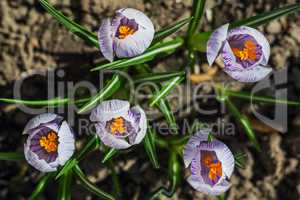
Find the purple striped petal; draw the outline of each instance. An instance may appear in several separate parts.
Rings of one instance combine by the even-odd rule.
[[[210,185],[201,183],[198,178],[197,176],[189,176],[187,180],[190,185],[196,190],[212,196],[217,196],[222,194],[227,191],[230,187],[231,185],[228,181],[224,180],[220,183],[212,187]]]
[[[272,69],[267,67],[261,66],[256,66],[256,67],[248,69],[242,69],[244,70],[239,69],[235,69],[225,68],[224,71],[234,79],[240,81],[240,82],[249,83],[257,82],[265,78],[268,74],[272,72]]]
[[[104,19],[98,31],[98,37],[99,45],[101,52],[105,58],[112,62],[114,58],[113,45],[113,35],[111,21],[110,19]]]
[[[73,154],[75,150],[75,141],[73,133],[66,121],[64,121],[61,126],[58,132],[58,142],[59,140],[58,149],[58,157],[59,163],[60,165],[64,165],[70,158]]]
[[[130,121],[128,114],[129,108],[130,110],[130,105],[128,101],[118,100],[107,100],[109,101],[104,101],[100,104],[94,109],[92,111],[90,116],[90,120],[93,122],[102,122],[104,125],[105,123],[113,118],[122,117],[128,121]]]
[[[197,146],[199,145],[201,141],[206,141],[208,137],[208,135],[211,130],[212,129],[201,129],[201,130],[191,137],[188,142],[185,146],[183,152],[183,158],[186,169],[190,164],[192,160],[196,155],[198,152]]]
[[[214,31],[211,36],[207,43],[207,58],[209,65],[213,65],[212,64],[217,57],[222,46],[227,37],[227,35],[229,24],[226,24],[222,26]]]
[[[30,134],[29,130],[33,129],[38,127],[39,125],[48,123],[53,121],[57,118],[61,118],[61,117],[55,114],[51,113],[46,113],[38,115],[30,120],[26,125],[24,129],[23,134]]]
[[[136,137],[135,136],[133,144],[138,144],[142,141],[146,134],[147,128],[147,120],[146,115],[143,109],[139,106],[134,106],[136,107],[132,107],[131,110],[130,110],[133,116],[133,120],[136,120],[131,122],[133,125],[136,121],[137,123],[137,127],[138,131]]]

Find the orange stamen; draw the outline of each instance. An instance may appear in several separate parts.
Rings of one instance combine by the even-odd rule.
[[[49,131],[51,132],[48,132],[47,136],[42,136],[39,141],[40,146],[44,148],[48,153],[57,151],[58,144],[58,140],[56,139],[58,139],[57,134],[53,131]]]
[[[125,122],[123,118],[122,117],[118,117],[118,118],[113,119],[112,123],[110,125],[110,132],[114,134],[118,133],[122,134],[125,133]]]
[[[256,59],[256,47],[255,43],[251,40],[247,40],[244,44],[244,47],[241,51],[239,48],[233,48],[232,50],[235,56],[242,60],[248,60],[255,61]]]
[[[132,35],[136,30],[134,30],[134,29],[130,27],[125,25],[121,25],[118,29],[118,37],[119,39],[123,39],[127,37],[128,35]]]
[[[210,168],[208,176],[212,181],[216,181],[218,177],[221,177],[222,175],[222,166],[220,161],[216,162],[218,163],[213,163],[209,165],[209,170]]]

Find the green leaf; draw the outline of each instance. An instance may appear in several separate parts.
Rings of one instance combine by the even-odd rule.
[[[245,167],[245,159],[247,158],[247,154],[240,152],[238,154],[237,152],[234,156],[235,160],[235,165],[240,168],[244,169]]]
[[[151,99],[150,104],[151,108],[153,106],[161,99],[168,95],[169,92],[182,81],[184,80],[185,76],[176,76],[176,77],[167,82],[160,91],[156,92],[157,93],[153,95],[155,96]]]
[[[177,32],[178,31],[191,21],[193,17],[189,17],[189,18],[184,19],[171,25],[160,30],[155,33],[154,38],[152,44],[156,44],[156,43],[161,41],[165,38]]]
[[[178,72],[173,72],[155,73],[148,73],[135,76],[133,78],[134,83],[150,82],[159,82],[170,79],[171,78],[175,78],[173,77],[185,75],[185,71],[180,71]]]
[[[76,164],[78,164],[81,159],[83,159],[84,156],[90,152],[100,147],[100,141],[97,135],[95,134],[89,138],[88,142],[85,146],[84,144],[84,148],[79,151],[75,156],[66,162],[66,163],[59,172],[57,176],[55,178],[57,179],[62,176],[69,172]]]
[[[218,200],[225,200],[225,196],[223,195],[219,195],[221,196],[217,196]]]
[[[116,149],[112,148],[110,148],[106,153],[103,159],[102,158],[102,163],[105,163],[113,158],[115,155],[119,153],[120,152]]]
[[[235,118],[237,122],[239,122],[242,126],[247,136],[254,146],[258,151],[261,151],[261,148],[256,138],[256,135],[253,129],[251,124],[246,116],[241,114],[236,106],[227,98],[226,101],[225,101],[228,108],[231,113]]]
[[[78,113],[80,114],[92,109],[93,108],[102,101],[108,98],[114,94],[119,88],[121,85],[121,80],[120,76],[115,74],[111,80],[109,82],[98,94],[91,98],[92,99],[81,108],[79,109]]]
[[[0,160],[12,161],[16,161],[25,160],[24,153],[14,152],[0,152]]]
[[[230,28],[233,28],[244,25],[256,28],[255,27],[265,24],[280,17],[288,15],[294,13],[300,9],[300,3],[295,3],[297,4],[287,5],[281,8],[276,9],[271,11],[262,13],[252,17],[235,22],[234,22],[230,24]],[[199,50],[197,51],[205,52],[206,50],[206,44],[212,32],[202,32],[204,33],[195,34],[190,42],[190,44],[194,50]]]
[[[115,194],[117,197],[117,199],[123,199],[122,196],[121,188],[119,179],[115,169],[115,165],[116,166],[112,160],[109,160],[108,165],[111,172],[111,176],[113,185],[113,187]]]
[[[176,133],[174,134],[178,134],[178,126],[176,122],[176,119],[172,110],[171,109],[169,102],[167,99],[161,98],[156,105],[159,109],[163,115],[169,125],[169,129],[170,128]]]
[[[47,0],[39,0],[40,3],[44,8],[50,14],[59,22],[65,26],[68,30],[72,32],[76,35],[95,47],[99,48],[98,40],[97,35],[87,30],[87,29],[71,20],[67,17],[63,15],[60,11],[56,10],[53,6],[49,4]]]
[[[174,52],[175,50],[183,45],[183,40],[184,39],[180,38],[173,39],[175,40],[160,43],[151,47],[145,51],[146,52],[138,56],[132,58],[128,58],[120,60],[115,61],[107,64],[98,66],[90,70],[93,71],[108,69],[118,69],[139,64],[141,64],[154,59],[156,55],[163,53],[170,54]]]
[[[300,9],[300,3],[297,3],[295,4],[283,6],[282,8],[275,9],[268,12],[265,12],[252,17],[235,22],[230,25],[230,28],[232,28],[244,25],[244,26],[248,26],[255,27],[262,25],[280,17],[293,13],[294,13]]]
[[[200,23],[202,17],[204,13],[204,11],[206,0],[193,0],[192,12],[192,16],[193,18],[190,23],[189,26],[187,36],[188,40],[191,40],[193,35],[194,35],[197,30],[198,27]]]
[[[98,188],[92,183],[88,180],[88,179],[84,174],[78,165],[77,165],[73,168],[75,175],[76,173],[77,178],[81,181],[82,184],[81,185],[87,189],[89,191],[96,195],[102,199],[109,200],[115,200],[115,198],[111,195],[105,192]]]
[[[57,200],[71,200],[72,198],[72,175],[73,173],[71,169],[69,172],[68,172],[60,178],[59,184],[59,188]]]
[[[170,182],[170,186],[168,189],[164,187],[161,187],[156,190],[148,195],[147,195],[146,199],[149,200],[153,200],[158,199],[160,195],[163,195],[170,198],[173,196],[176,191],[177,186],[179,185],[181,174],[181,166],[178,160],[178,158],[175,152],[172,152],[169,159],[169,164],[168,169]]]
[[[143,139],[145,149],[148,156],[151,162],[154,167],[154,168],[158,169],[159,168],[159,164],[156,151],[155,139],[155,135],[154,131],[151,126],[150,128],[148,125],[147,134],[145,136],[144,141]]]
[[[300,102],[295,101],[291,101],[282,99],[276,99],[272,97],[262,96],[258,96],[245,92],[237,92],[228,90],[224,91],[226,92],[228,96],[235,97],[243,99],[249,100],[252,102],[266,103],[273,104],[282,104],[286,105],[299,107],[300,106]]]
[[[49,183],[51,179],[55,176],[56,172],[51,172],[53,173],[48,173],[46,174],[42,177],[40,179],[37,185],[32,193],[28,199],[29,200],[38,200],[41,194],[42,194],[46,187]]]
[[[62,176],[67,174],[74,166],[78,164],[78,162],[76,158],[71,158],[71,159],[66,162],[66,163],[59,172],[55,178],[56,179],[60,178]]]
[[[58,105],[65,104],[69,103],[71,100],[67,98],[62,98],[58,97],[53,99],[47,100],[30,100],[16,99],[4,98],[0,98],[0,102],[8,103],[13,104],[19,104],[31,106],[54,106]],[[77,104],[85,102],[89,100],[91,98],[82,98],[84,99],[75,100],[74,103]]]

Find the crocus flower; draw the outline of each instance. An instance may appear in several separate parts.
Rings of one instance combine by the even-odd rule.
[[[66,121],[62,120],[64,119],[56,114],[46,113],[37,116],[30,120],[27,124],[22,134],[28,134],[28,137],[24,146],[24,152],[27,162],[40,171],[47,172],[56,171],[58,166],[64,165],[67,160],[71,157],[75,149],[75,142],[74,137],[72,131]]]
[[[104,57],[112,62],[115,56],[119,58],[129,57],[133,57],[142,54],[150,45],[153,39],[154,35],[154,27],[150,19],[142,12],[132,8],[124,8],[117,11],[115,16],[112,20],[110,19],[104,19],[99,29],[98,33],[98,37],[100,49]]]
[[[268,75],[272,71],[271,68],[266,67],[270,54],[270,46],[267,40],[264,35],[255,29],[245,26],[239,27],[228,31],[229,24],[225,24],[213,32],[207,44],[207,58],[210,66],[214,61],[220,52],[222,56],[225,66],[223,70],[233,78],[241,82],[255,82],[259,81]]]
[[[231,152],[227,146],[219,140],[215,139],[208,141],[208,135],[211,129],[203,129],[191,137],[184,149],[183,157],[185,166],[187,169],[190,165],[191,175],[187,180],[192,187],[198,191],[205,193],[209,195],[219,195],[223,193],[229,189],[230,184],[227,180],[231,175],[233,171],[234,167],[234,158]]]
[[[102,142],[106,145],[116,149],[123,149],[128,148],[133,145],[141,142],[144,137],[146,133],[147,125],[147,121],[145,113],[140,106],[135,106],[131,108],[128,101],[118,100],[110,100],[103,102],[97,107],[93,110],[90,116],[90,120],[95,123],[96,132],[100,138]]]

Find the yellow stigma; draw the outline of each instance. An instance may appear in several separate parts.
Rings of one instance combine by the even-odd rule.
[[[256,46],[254,42],[250,40],[246,40],[244,44],[244,48],[241,50],[238,48],[233,48],[232,50],[235,56],[241,60],[248,60],[255,61],[256,59]]]
[[[222,175],[222,166],[220,161],[216,162],[218,163],[211,163],[209,166],[209,172],[208,176],[212,181],[216,181],[218,177],[221,177]]]
[[[121,117],[117,117],[119,118],[114,118],[111,123],[110,126],[110,132],[113,134],[119,133],[120,134],[124,134],[126,129],[125,128],[125,120]]]
[[[49,131],[51,132],[48,132],[47,136],[42,136],[39,141],[40,146],[45,149],[48,153],[55,152],[57,151],[58,144],[58,140],[56,139],[58,139],[57,134],[53,131]]]
[[[135,34],[133,33],[137,30],[134,30],[134,29],[130,27],[125,25],[121,25],[120,27],[119,25],[118,32],[118,37],[119,39],[123,39],[127,37],[129,35]]]
[[[210,180],[215,181],[220,177],[222,176],[222,165],[220,161],[216,162],[218,163],[213,163],[213,156],[210,154],[204,154],[202,160],[202,162],[209,170],[208,176]]]

